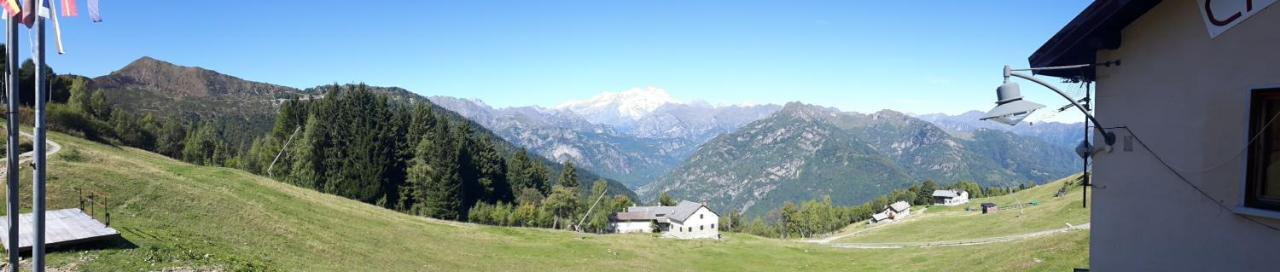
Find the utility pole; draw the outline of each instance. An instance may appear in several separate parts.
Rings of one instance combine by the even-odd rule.
[[[295,130],[290,136],[284,144],[282,148],[274,158],[267,170],[269,177],[273,178],[273,172],[272,172],[274,165],[278,160],[282,154],[286,151],[290,143],[293,138],[300,130],[303,126],[297,126]]]
[[[45,254],[46,208],[45,195],[46,163],[45,106],[47,98],[46,92],[48,87],[45,71],[45,19],[37,15],[35,19],[36,36],[34,41],[35,57],[35,118],[33,148],[33,159],[35,166],[33,170],[33,213],[34,219],[32,255],[32,271],[41,272],[45,271]],[[36,0],[35,10],[39,10],[46,0]],[[51,12],[50,17],[58,15]]]
[[[1093,151],[1091,149],[1087,155],[1083,157],[1081,183],[1083,192],[1082,193],[1082,207],[1087,209],[1088,205],[1087,203],[1088,189],[1087,189],[1090,185],[1089,160],[1092,155]],[[1087,112],[1085,113],[1084,132],[1084,140],[1087,144],[1091,133],[1089,125],[1088,114],[1092,111],[1091,106],[1090,91],[1091,93],[1091,82],[1085,81],[1085,90],[1083,107]],[[1090,149],[1093,147],[1090,144]]]
[[[6,217],[8,225],[8,266],[11,271],[17,271],[19,264],[19,255],[18,251],[19,243],[19,185],[18,161],[19,151],[19,130],[18,113],[19,101],[18,58],[19,47],[18,40],[18,22],[19,18],[10,16],[6,22],[6,64],[7,72],[5,76],[7,99],[7,160],[7,169],[6,173],[7,187],[6,193],[7,199]]]
[[[582,225],[593,210],[600,201],[607,193],[608,189],[606,188],[597,198],[589,208],[583,216],[577,225],[578,231],[583,233],[582,229]]]

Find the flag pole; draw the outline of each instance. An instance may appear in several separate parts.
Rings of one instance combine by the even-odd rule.
[[[6,218],[8,225],[8,266],[10,271],[17,271],[19,266],[19,222],[19,174],[18,170],[19,142],[19,124],[18,120],[19,96],[18,63],[19,43],[18,18],[5,13],[6,19],[7,45],[5,50],[7,70],[5,77],[7,97],[7,168],[6,172],[7,184],[6,194],[7,198]]]
[[[33,159],[34,163],[33,176],[33,212],[34,218],[32,256],[32,271],[39,272],[45,271],[45,237],[46,225],[45,186],[46,170],[45,112],[47,81],[45,70],[45,19],[37,15],[35,19],[36,35],[34,42],[35,52],[34,60],[36,69],[35,74],[35,115],[33,147]],[[44,0],[37,0],[36,10],[43,6]]]

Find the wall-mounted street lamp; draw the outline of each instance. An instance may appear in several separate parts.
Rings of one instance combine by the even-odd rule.
[[[1003,71],[1004,83],[997,88],[997,105],[985,114],[980,120],[989,120],[1012,126],[1023,120],[1035,111],[1046,106],[1030,101],[1024,100],[1020,93],[1020,88],[1018,84],[1010,81],[1010,77],[1022,78],[1039,84],[1053,91],[1069,101],[1076,108],[1080,110],[1094,126],[1097,131],[1102,135],[1105,143],[1108,148],[1116,142],[1114,133],[1106,131],[1094,116],[1090,114],[1088,110],[1072,98],[1057,88],[1041,80],[1025,74],[1016,73],[1016,71],[1052,70],[1063,69],[1077,69],[1092,66],[1093,64],[1076,65],[1020,69],[1012,69],[1006,65]]]
[[[1018,83],[1010,82],[1010,77],[1019,77],[1039,84],[1055,92],[1067,100],[1082,113],[1098,132],[1102,135],[1105,145],[1099,151],[1088,143],[1087,124],[1085,137],[1076,149],[1077,154],[1083,159],[1081,180],[1084,192],[1082,196],[1082,206],[1087,208],[1087,188],[1091,185],[1089,171],[1089,158],[1098,151],[1109,152],[1115,141],[1115,134],[1106,130],[1094,116],[1090,114],[1088,109],[1074,99],[1055,87],[1030,75],[1014,73],[1018,71],[1057,70],[1087,68],[1096,64],[1081,64],[1077,65],[1046,67],[1019,69],[1012,69],[1006,65],[1003,70],[1004,83],[997,88],[997,105],[985,114],[980,120],[989,120],[1012,126],[1023,120],[1035,111],[1046,106],[1034,102],[1023,100]],[[1098,64],[1104,66],[1119,65],[1119,60]],[[1086,102],[1088,99],[1088,91],[1086,91]],[[1067,108],[1063,107],[1060,111]]]

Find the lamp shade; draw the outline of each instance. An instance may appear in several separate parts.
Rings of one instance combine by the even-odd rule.
[[[1030,115],[1034,111],[1044,107],[1044,105],[1024,100],[1021,95],[1019,86],[1015,83],[1011,82],[1007,82],[997,88],[997,105],[985,114],[980,120],[989,120],[1009,125],[1015,125]]]

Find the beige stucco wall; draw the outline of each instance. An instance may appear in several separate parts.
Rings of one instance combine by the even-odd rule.
[[[1097,114],[1103,124],[1109,126],[1128,126],[1157,153],[1214,197],[1233,208],[1242,202],[1245,161],[1239,153],[1246,144],[1248,99],[1251,87],[1280,86],[1280,4],[1267,8],[1213,40],[1209,37],[1195,0],[1163,2],[1124,29],[1120,49],[1098,51],[1098,61],[1121,59],[1123,66],[1097,68]],[[1223,210],[1175,177],[1134,141],[1131,152],[1124,151],[1125,130],[1117,130],[1119,140],[1113,153],[1098,156],[1094,164],[1095,176],[1093,192],[1090,254],[1092,271],[1280,271],[1280,233],[1257,225],[1232,212]],[[1280,220],[1259,218],[1263,222],[1280,227]]]

